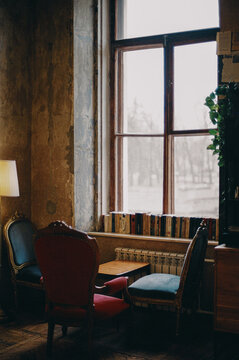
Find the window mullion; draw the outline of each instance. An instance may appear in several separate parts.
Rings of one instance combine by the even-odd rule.
[[[110,198],[109,205],[109,210],[112,211],[115,209],[116,185],[116,149],[115,134],[117,110],[117,85],[116,76],[118,68],[116,58],[117,60],[117,52],[111,47],[111,68],[110,73],[111,71],[110,82],[110,120],[111,118],[110,125],[110,189],[109,194]]]
[[[116,200],[116,210],[122,210],[123,202],[123,161],[123,141],[124,141],[123,137],[118,137],[117,140],[117,153],[118,155],[116,164],[117,168],[117,174],[116,179],[117,183]],[[123,131],[123,122],[124,96],[123,73],[123,52],[119,50],[118,55],[118,80],[117,78],[118,86],[118,116],[117,127],[116,131],[120,133],[124,132]]]
[[[171,135],[173,127],[173,47],[171,42],[165,42],[165,55],[164,59],[165,63],[165,79],[164,83],[165,91],[165,102],[164,139],[164,171],[163,194],[163,213],[173,213],[174,207],[174,193],[173,160],[173,140]]]

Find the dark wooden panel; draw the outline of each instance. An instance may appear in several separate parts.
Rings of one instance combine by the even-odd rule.
[[[215,330],[230,332],[235,333],[239,333],[239,249],[226,247],[225,245],[221,245],[215,248],[215,313],[214,324]]]

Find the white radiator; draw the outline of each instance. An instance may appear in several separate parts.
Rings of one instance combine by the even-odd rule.
[[[177,275],[180,275],[184,259],[184,254],[171,253],[148,250],[128,248],[117,247],[115,250],[117,260],[122,260],[142,262],[146,262],[150,263],[150,273],[165,273]]]

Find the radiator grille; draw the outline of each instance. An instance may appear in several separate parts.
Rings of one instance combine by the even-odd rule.
[[[183,264],[184,258],[184,254],[171,253],[167,252],[163,252],[148,250],[128,248],[117,247],[115,250],[117,260],[122,260],[142,262],[146,262],[150,263],[150,273],[165,273],[177,275],[180,275]]]

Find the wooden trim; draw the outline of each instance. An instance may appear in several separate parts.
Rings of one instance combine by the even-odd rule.
[[[188,246],[192,240],[192,239],[165,237],[139,235],[125,234],[114,233],[94,232],[89,232],[88,235],[94,237],[97,241],[99,246],[101,247],[101,243],[104,244],[107,251],[112,252],[109,248],[122,247],[129,247],[141,249],[150,249],[160,251],[169,251],[181,253],[185,253]],[[219,245],[217,241],[208,240],[207,254],[206,256],[207,260],[214,259],[214,248]],[[111,256],[111,260],[113,259]]]
[[[123,188],[123,139],[121,138],[115,139],[117,148],[116,164],[114,168],[117,168],[116,173],[117,173],[116,180],[117,181],[116,188],[117,193],[115,195],[116,202],[114,210],[118,210],[122,209],[123,203],[123,191],[118,190]],[[118,112],[117,117],[118,120],[117,125],[115,128],[116,131],[122,132],[124,120],[123,117],[124,100],[123,81],[123,52],[119,50],[117,54],[118,62],[117,87],[118,92],[117,94],[118,98],[117,107]]]
[[[115,37],[115,7],[113,3],[114,2],[110,2],[110,37],[111,41],[110,48],[110,178],[109,201],[109,210],[113,212],[115,205],[115,185],[116,187],[115,180],[115,164],[116,166],[115,157],[116,152],[114,135],[115,131],[115,125],[116,121],[115,116],[117,107],[116,104],[116,79],[117,67],[116,54],[115,50],[111,45]]]
[[[170,41],[175,45],[183,45],[189,43],[209,41],[215,41],[216,35],[220,30],[220,28],[209,28],[211,29],[206,29],[190,31],[158,35],[141,37],[133,38],[118,40],[113,40],[112,45],[115,48],[119,48],[123,49],[135,47],[140,47],[148,46],[152,47],[152,45],[158,46],[159,43],[164,44],[165,38]]]
[[[115,136],[118,137],[164,137],[164,134],[155,134],[157,133],[152,134],[148,133],[150,134],[142,133],[116,133]]]
[[[171,44],[165,42],[164,61],[164,67],[165,71],[164,76],[164,88],[165,96],[164,101],[165,105],[164,124],[164,147],[163,182],[163,213],[172,213],[173,207],[172,201],[173,201],[172,195],[171,191],[173,186],[172,181],[173,177],[172,176],[173,163],[172,158],[172,139],[169,135],[172,126],[173,118],[173,111],[172,113],[173,105],[173,48]]]
[[[169,135],[173,135],[174,137],[187,136],[202,136],[209,135],[209,130],[213,130],[216,128],[210,128],[206,129],[202,129],[182,130],[170,130],[169,128]],[[164,137],[164,134],[160,133],[120,133],[116,132],[114,135],[116,136],[114,137]]]
[[[207,129],[201,129],[177,130],[171,130],[170,135],[181,137],[179,136],[198,136],[209,135],[209,130],[215,130],[215,128],[209,128]]]
[[[184,244],[188,244],[190,243],[192,239],[181,238],[167,237],[152,236],[142,235],[122,234],[118,233],[114,233],[96,232],[88,232],[88,235],[94,237],[114,238],[131,239],[135,239],[139,241],[143,241],[147,240],[154,241],[158,241],[167,243],[168,242],[175,242]],[[216,241],[210,240],[209,239],[208,244],[213,247],[218,246],[218,242]]]
[[[189,244],[191,240],[191,239],[178,238],[166,237],[151,236],[141,235],[122,234],[118,233],[114,233],[96,232],[89,232],[88,235],[94,237],[114,238],[118,238],[125,239],[143,241],[147,240],[164,242],[166,243],[172,241],[184,244]],[[218,243],[213,241],[214,244],[215,242],[215,246],[219,244]]]

